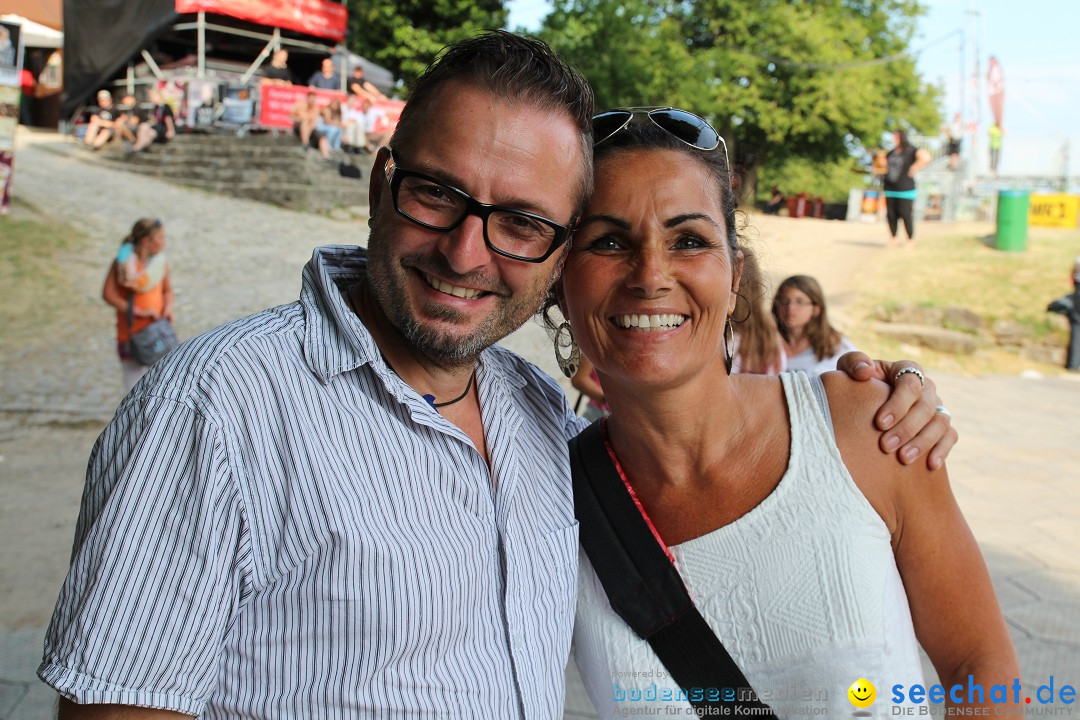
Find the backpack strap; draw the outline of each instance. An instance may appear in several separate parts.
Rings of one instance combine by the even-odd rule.
[[[753,708],[756,716],[776,719],[772,709],[760,701],[740,669],[695,606],[679,574],[634,501],[607,450],[601,421],[596,421],[569,443],[575,505],[581,543],[616,613],[651,647],[700,715],[737,712],[732,708]],[[708,712],[709,708],[722,708],[727,710]],[[725,690],[733,690],[733,699]]]

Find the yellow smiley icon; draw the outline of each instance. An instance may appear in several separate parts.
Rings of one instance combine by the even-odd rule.
[[[876,690],[873,684],[865,679],[861,678],[849,687],[848,692],[848,697],[851,703],[857,708],[866,708],[872,704],[876,697]]]

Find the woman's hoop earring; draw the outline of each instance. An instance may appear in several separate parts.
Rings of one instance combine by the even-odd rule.
[[[748,320],[752,311],[752,307],[749,298],[740,291],[735,293],[737,297],[741,299],[746,310],[744,317],[733,322],[740,324]],[[734,307],[737,309],[739,304],[737,302]],[[733,318],[734,309],[729,319]]]
[[[733,365],[734,337],[732,324],[730,315],[726,322],[724,335],[723,339],[724,343],[725,365],[729,376],[731,375]]]
[[[571,325],[565,321],[557,328],[554,339],[554,349],[557,362],[564,375],[568,378],[572,378],[576,373],[580,365],[580,350],[573,337]],[[562,348],[569,348],[568,356],[564,357],[562,353]]]

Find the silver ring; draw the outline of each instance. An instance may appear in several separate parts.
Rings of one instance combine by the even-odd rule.
[[[937,405],[935,408],[935,412],[941,414],[951,421],[951,414],[949,410],[945,406],[941,405]]]
[[[924,376],[922,372],[916,368],[911,366],[909,366],[901,369],[897,372],[894,378],[894,382],[898,382],[901,376],[907,373],[912,373],[919,379],[921,387],[925,386]]]

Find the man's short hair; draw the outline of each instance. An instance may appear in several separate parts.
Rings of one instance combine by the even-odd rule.
[[[575,215],[581,212],[592,185],[592,143],[591,120],[594,109],[594,96],[588,81],[540,39],[517,35],[502,30],[488,32],[454,43],[414,82],[391,141],[392,146],[405,146],[420,136],[440,93],[447,85],[458,82],[512,103],[521,102],[539,109],[566,113],[580,133],[582,158],[581,184],[575,199]]]

